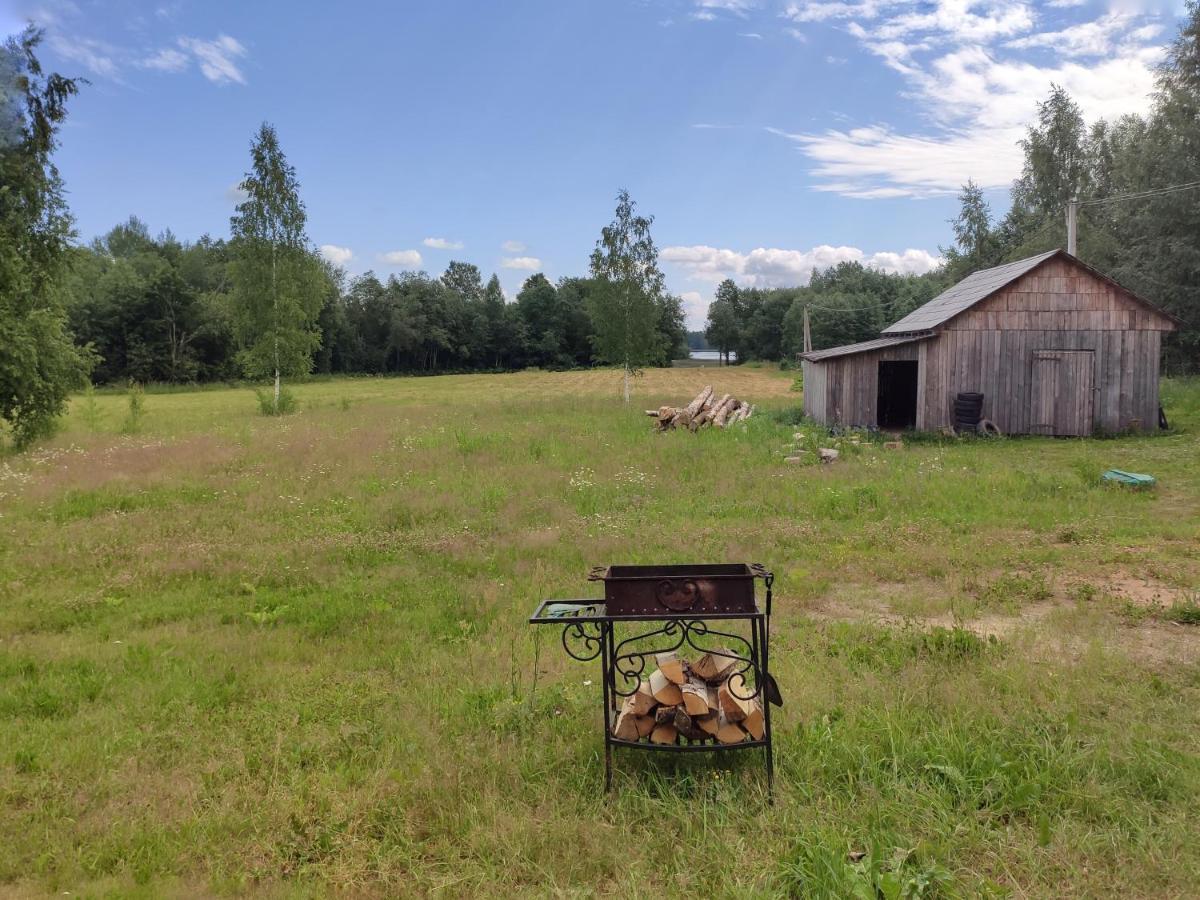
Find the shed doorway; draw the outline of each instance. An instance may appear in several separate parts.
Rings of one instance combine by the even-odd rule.
[[[878,365],[878,385],[877,424],[880,428],[899,429],[911,429],[916,427],[918,388],[918,361],[881,361]]]

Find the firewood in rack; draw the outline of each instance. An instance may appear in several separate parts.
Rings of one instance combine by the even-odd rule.
[[[720,718],[718,713],[713,712],[701,717],[692,720],[702,732],[709,736],[715,737],[719,731],[721,723]]]
[[[746,733],[737,723],[733,722],[722,716],[720,722],[716,735],[717,742],[724,744],[734,744],[743,742],[746,737]]]
[[[661,669],[657,669],[650,675],[649,682],[651,694],[658,703],[668,706],[675,706],[682,702],[682,697],[679,686],[671,681]]]
[[[681,707],[676,707],[675,712],[674,724],[677,731],[681,735],[692,740],[702,740],[707,736],[705,732],[701,730],[695,720]]]
[[[704,716],[710,711],[708,700],[708,687],[704,682],[697,679],[693,679],[680,686],[684,708],[690,716]]]
[[[674,725],[663,724],[657,726],[651,733],[650,738],[651,742],[659,744],[674,744],[677,740],[677,731]]]
[[[652,712],[657,702],[651,692],[649,682],[644,679],[640,682],[638,690],[628,698],[631,710],[635,716],[645,716]]]
[[[739,723],[751,736],[755,740],[762,740],[765,733],[765,720],[761,702],[757,699],[751,701],[751,709],[743,720]]]
[[[656,654],[655,659],[659,669],[667,678],[671,682],[678,685],[683,685],[688,679],[684,669],[683,661],[678,658],[674,651]]]
[[[635,718],[634,721],[639,739],[647,736],[652,733],[657,724],[654,717],[649,715]]]
[[[617,739],[629,741],[636,741],[641,737],[636,722],[637,717],[630,712],[630,704],[627,700],[613,727],[613,734]]]
[[[737,662],[731,650],[724,648],[719,648],[713,651],[706,653],[695,663],[691,666],[691,670],[694,675],[709,683],[718,683],[724,680]]]
[[[749,699],[742,698],[751,692],[741,674],[734,674],[718,690],[718,697],[721,713],[731,722],[739,722],[745,719],[751,711],[752,703]]]
[[[674,723],[676,706],[663,706],[656,707],[653,717],[657,724],[669,724]]]

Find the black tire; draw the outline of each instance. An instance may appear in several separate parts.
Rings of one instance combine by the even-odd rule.
[[[996,424],[989,419],[982,419],[979,423],[977,429],[980,434],[997,437],[1003,436],[1003,433]]]

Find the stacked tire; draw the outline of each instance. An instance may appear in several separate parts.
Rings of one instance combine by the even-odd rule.
[[[955,429],[959,432],[976,432],[982,416],[982,410],[984,394],[975,392],[962,392],[957,394],[954,405],[955,421]]]

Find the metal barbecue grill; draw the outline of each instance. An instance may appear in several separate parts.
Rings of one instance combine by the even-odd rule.
[[[676,753],[762,748],[764,755],[769,797],[773,790],[773,761],[770,707],[783,705],[778,689],[769,671],[769,637],[773,576],[762,564],[706,564],[653,566],[620,565],[593,567],[588,580],[604,582],[604,599],[544,600],[529,619],[531,624],[561,626],[561,643],[570,657],[585,662],[600,658],[605,730],[605,786],[612,789],[613,747]],[[620,703],[640,689],[644,675],[655,668],[654,656],[687,649],[732,660],[725,684],[740,701],[757,701],[764,717],[761,738],[751,735],[739,743],[719,743],[714,737],[690,738],[680,734],[675,743],[650,743],[619,738],[613,733]],[[764,581],[765,607],[756,605],[755,579]]]

